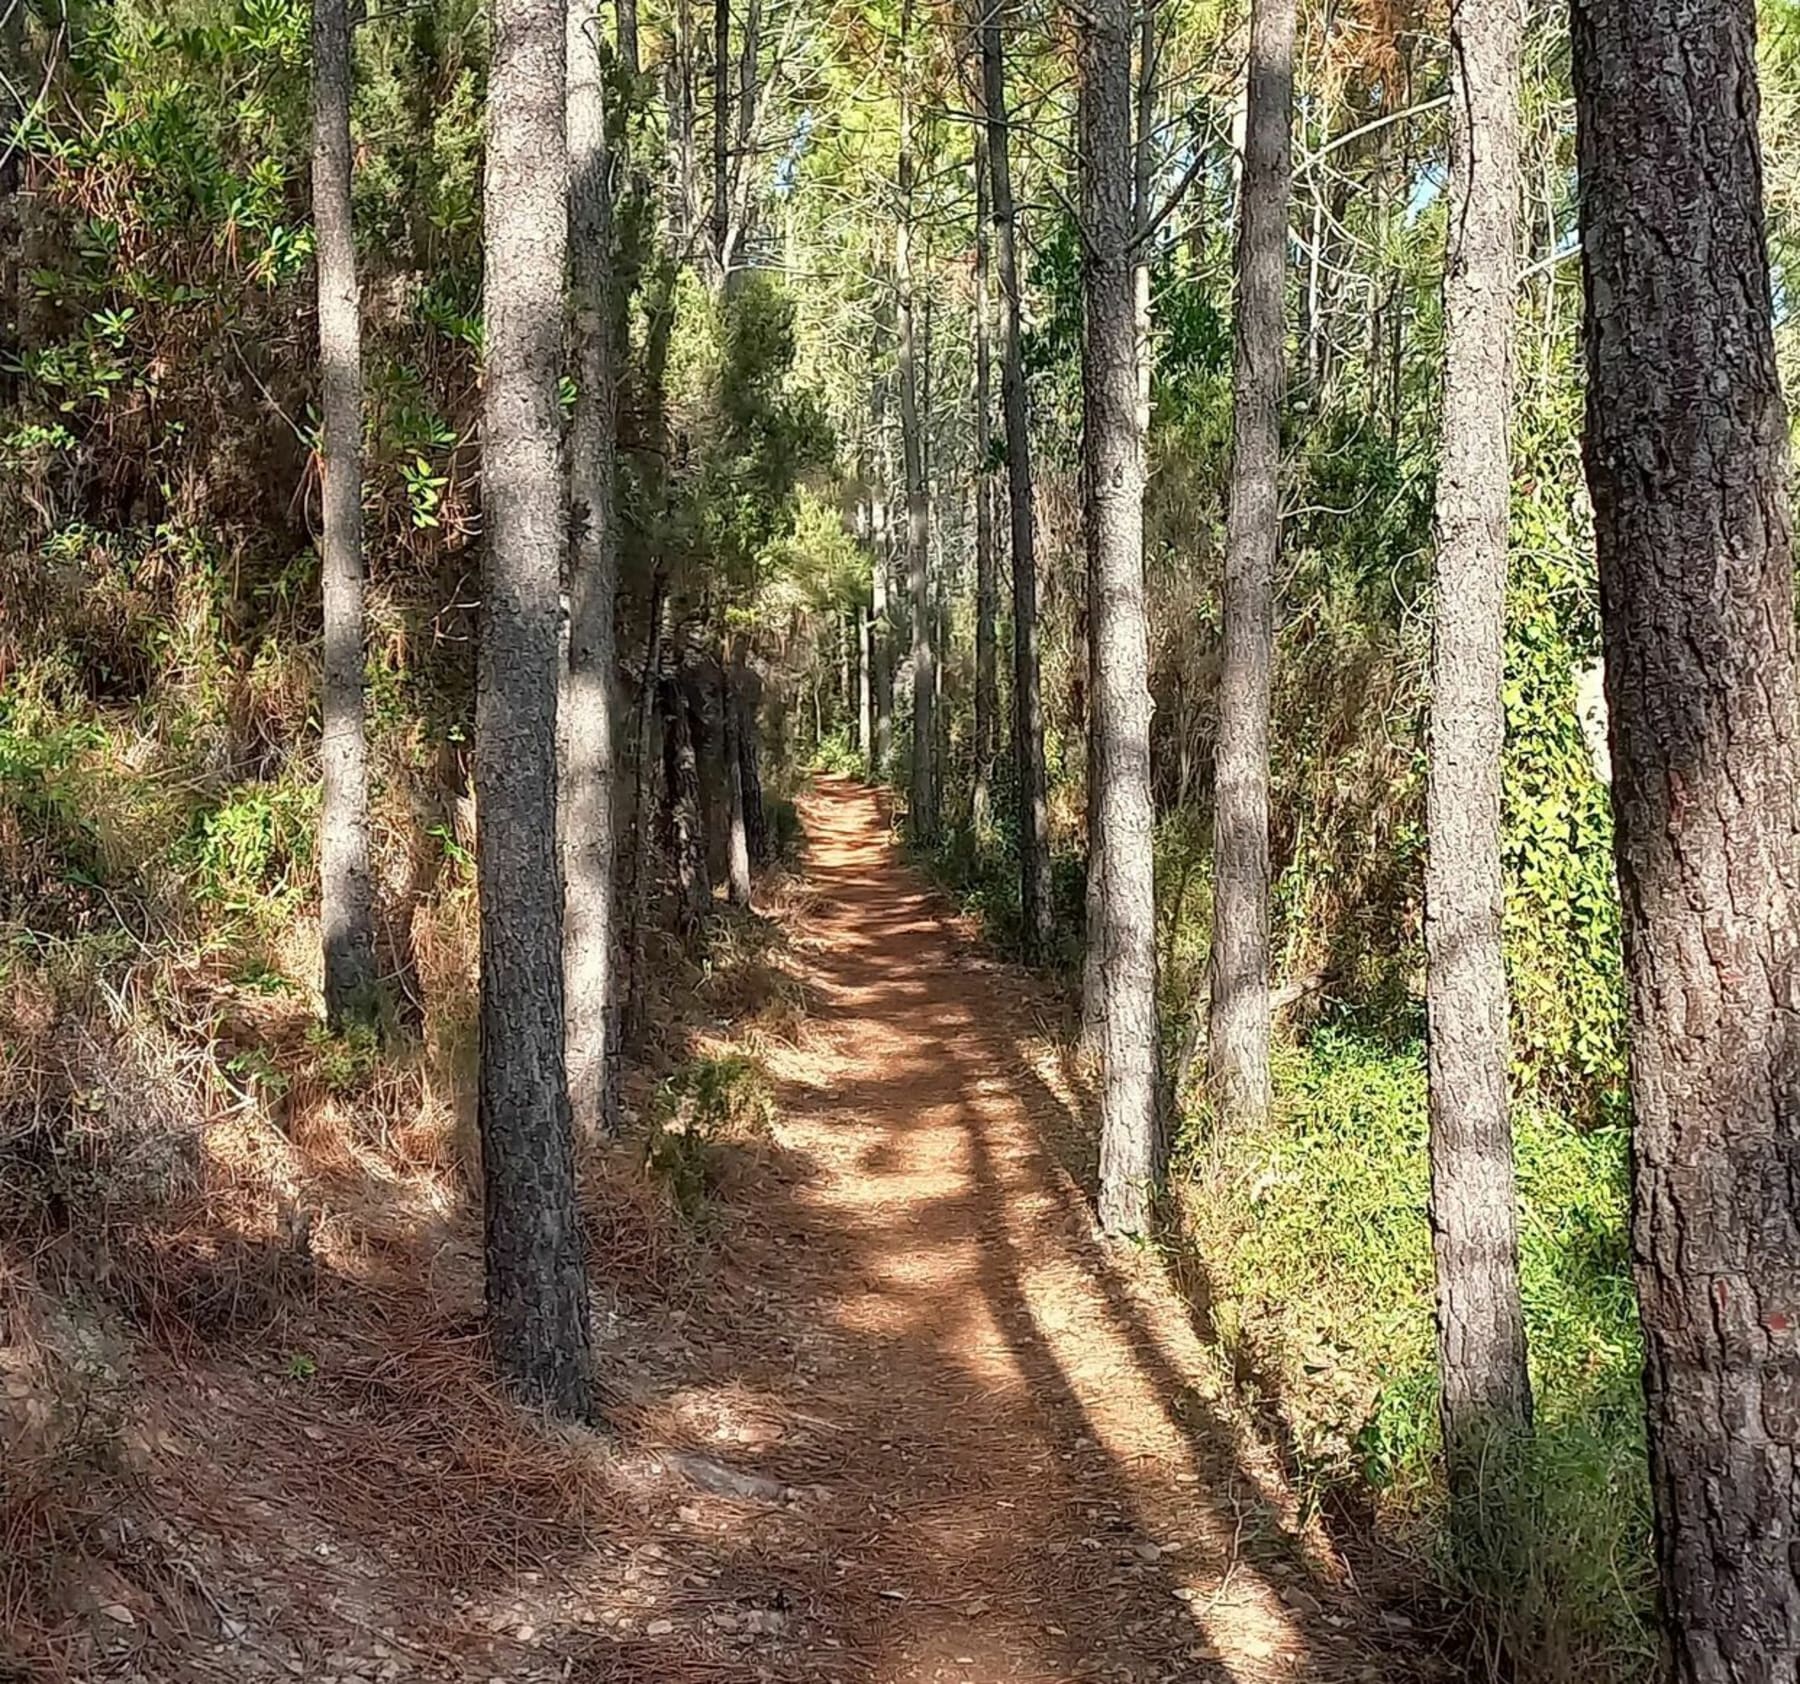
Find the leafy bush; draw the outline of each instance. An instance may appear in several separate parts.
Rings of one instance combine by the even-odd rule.
[[[1621,1129],[1583,1131],[1531,1100],[1516,1107],[1524,1291],[1538,1412],[1534,1433],[1497,1453],[1491,1472],[1485,1553],[1453,1552],[1444,1529],[1433,1336],[1424,1059],[1419,1045],[1396,1048],[1344,1029],[1325,1029],[1278,1060],[1279,1123],[1264,1132],[1188,1143],[1177,1184],[1182,1223],[1170,1266],[1209,1317],[1247,1401],[1288,1451],[1292,1472],[1309,1502],[1330,1512],[1372,1491],[1379,1530],[1434,1562],[1443,1584],[1462,1594],[1484,1633],[1526,1677],[1629,1680],[1643,1676],[1649,1653],[1650,1559],[1637,1326],[1625,1251],[1626,1141]]]
[[[667,1189],[679,1212],[690,1221],[702,1221],[720,1183],[729,1142],[767,1140],[776,1116],[772,1091],[765,1072],[754,1059],[734,1053],[699,1055],[680,1066],[658,1089],[644,1151],[647,1168]]]

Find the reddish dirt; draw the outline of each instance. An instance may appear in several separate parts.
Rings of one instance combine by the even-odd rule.
[[[760,1248],[742,1264],[775,1309],[792,1347],[738,1370],[742,1382],[789,1412],[790,1432],[766,1459],[796,1485],[821,1486],[842,1595],[816,1604],[816,1644],[841,1643],[862,1676],[884,1681],[1356,1677],[1369,1665],[1368,1652],[1343,1640],[1353,1618],[1336,1589],[1316,1579],[1277,1481],[1215,1406],[1217,1367],[1149,1260],[1111,1254],[1092,1235],[1088,1201],[1060,1162],[1057,1143],[1078,1155],[1083,1128],[1045,1053],[1029,979],[986,959],[897,855],[875,795],[845,780],[823,780],[802,803],[815,905],[793,933],[808,990],[808,1033],[766,1060],[780,1087],[784,1183]]]
[[[773,1079],[781,1116],[728,1193],[717,1264],[681,1306],[600,1277],[601,1370],[611,1398],[612,1434],[534,1430],[480,1389],[475,1232],[455,1211],[413,1236],[427,1285],[389,1312],[364,1280],[326,1282],[309,1327],[286,1325],[254,1355],[233,1347],[168,1365],[121,1511],[90,1543],[95,1584],[68,1677],[184,1681],[272,1678],[618,1684],[978,1684],[1395,1678],[1401,1669],[1367,1634],[1384,1628],[1316,1567],[1273,1466],[1220,1403],[1217,1364],[1151,1257],[1102,1247],[1077,1180],[1087,1132],[1044,1038],[1031,979],[987,958],[897,855],[876,796],[847,780],[824,780],[803,800],[808,880],[786,915],[786,969],[805,1002],[779,1033],[725,1025],[717,1039],[752,1044]]]

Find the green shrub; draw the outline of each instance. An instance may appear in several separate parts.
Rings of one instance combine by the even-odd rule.
[[[775,1106],[767,1075],[755,1060],[740,1054],[705,1054],[690,1059],[669,1076],[659,1088],[651,1115],[644,1160],[651,1175],[666,1186],[679,1213],[692,1223],[703,1220],[719,1185],[730,1141],[767,1139],[775,1119]]]
[[[1626,1253],[1626,1140],[1621,1129],[1583,1131],[1531,1100],[1516,1106],[1523,1281],[1537,1408],[1535,1432],[1495,1456],[1481,1552],[1449,1546],[1439,1472],[1423,1051],[1329,1028],[1278,1059],[1279,1123],[1264,1132],[1189,1143],[1178,1180],[1183,1236],[1171,1261],[1212,1319],[1220,1345],[1250,1405],[1287,1445],[1304,1498],[1316,1505],[1343,1491],[1375,1491],[1378,1525],[1391,1537],[1425,1555],[1523,1677],[1623,1681],[1647,1675],[1650,1566],[1638,1338]]]

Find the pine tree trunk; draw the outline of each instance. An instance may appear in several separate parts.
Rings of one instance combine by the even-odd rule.
[[[859,712],[860,720],[859,743],[872,776],[874,769],[874,704],[873,671],[875,661],[873,617],[858,608],[857,633],[859,641]]]
[[[322,693],[320,848],[324,1003],[327,1022],[334,1027],[371,1016],[377,1007],[364,688],[361,317],[352,224],[350,107],[351,37],[347,0],[317,0],[313,12],[314,96],[313,205],[317,251],[319,336],[322,377],[321,436],[323,525],[321,549],[324,638]]]
[[[570,164],[569,218],[572,343],[577,395],[568,444],[571,540],[570,643],[564,695],[564,762],[561,810],[565,902],[563,931],[568,1079],[574,1125],[580,1134],[598,1134],[611,1126],[607,1099],[618,1087],[608,1074],[619,1042],[613,980],[616,829],[614,807],[616,521],[615,517],[616,365],[612,263],[612,218],[602,70],[591,0],[566,0],[568,75],[567,117]]]
[[[985,835],[990,825],[992,775],[998,737],[997,642],[996,638],[997,586],[993,522],[994,484],[992,469],[989,237],[991,174],[986,124],[978,119],[974,131],[974,169],[976,192],[976,219],[974,323],[975,447],[976,610],[972,822],[977,836]]]
[[[1210,956],[1210,1078],[1222,1121],[1229,1126],[1257,1125],[1269,1109],[1269,740],[1273,649],[1274,572],[1279,540],[1280,421],[1285,353],[1283,309],[1291,164],[1292,66],[1296,0],[1253,0],[1245,146],[1237,256],[1233,459],[1229,502],[1215,778],[1214,920]]]
[[[616,42],[619,62],[629,78],[634,79],[641,74],[638,0],[615,0]]]
[[[486,372],[482,451],[486,547],[475,750],[481,940],[479,1121],[486,1211],[487,1298],[496,1360],[505,1378],[529,1401],[578,1417],[592,1409],[588,1297],[576,1204],[572,1132],[565,1072],[556,801],[556,759],[561,565],[566,531],[559,439],[566,237],[565,24],[560,0],[494,0],[485,197]]]
[[[712,898],[709,865],[702,821],[700,779],[692,717],[681,678],[679,653],[674,671],[663,676],[658,687],[663,719],[665,790],[664,835],[674,863],[678,888],[677,919],[684,939],[691,941],[701,930],[711,910]]]
[[[722,786],[726,811],[727,895],[733,906],[749,907],[753,891],[745,808],[740,709],[730,678],[721,672],[718,698],[721,712]]]
[[[723,290],[730,272],[729,141],[732,107],[730,45],[730,0],[714,0],[712,82],[712,167],[710,227],[715,286]]]
[[[762,869],[770,862],[767,817],[760,771],[759,726],[761,682],[739,642],[734,655],[733,682],[737,711],[737,756],[749,862],[753,868]]]
[[[1666,1676],[1685,1684],[1759,1684],[1800,1676],[1800,1380],[1800,1012],[1795,973],[1796,885],[1800,883],[1794,585],[1786,418],[1776,370],[1759,139],[1753,0],[1587,0],[1574,11],[1573,45],[1587,322],[1587,460],[1599,564],[1628,1001],[1634,1160],[1632,1242],[1644,1335],[1652,1494],[1668,1641]]]
[[[1019,818],[1019,860],[1023,941],[1029,958],[1043,958],[1053,935],[1047,791],[1041,696],[1031,449],[1021,343],[1020,292],[1000,4],[995,0],[986,10],[982,36],[984,107],[988,133],[999,313],[1014,621],[1013,737]]]
[[[871,383],[871,412],[880,486],[871,497],[871,596],[869,647],[873,716],[869,760],[871,780],[881,783],[888,770],[892,748],[893,669],[893,630],[889,613],[889,575],[891,559],[891,519],[887,492],[889,460],[885,386],[878,376]]]
[[[911,251],[915,164],[912,150],[910,73],[904,61],[910,47],[912,4],[905,0],[902,25],[901,133],[898,172],[901,206],[895,234],[895,269],[902,446],[906,487],[906,551],[912,638],[912,729],[909,828],[915,844],[930,844],[936,833],[933,706],[935,699],[928,555],[929,516],[919,410],[914,291]]]
[[[652,877],[651,868],[650,786],[656,709],[660,699],[664,608],[666,581],[659,567],[652,576],[647,623],[646,652],[636,703],[630,872],[626,901],[625,973],[620,983],[621,1050],[638,1047],[646,1025],[647,964],[645,948]]]
[[[1490,1434],[1526,1424],[1532,1411],[1519,1276],[1517,1206],[1508,1100],[1510,1049],[1502,929],[1501,788],[1503,651],[1510,486],[1508,424],[1512,389],[1521,6],[1457,0],[1451,9],[1450,227],[1444,288],[1445,366],[1435,532],[1433,645],[1427,788],[1426,924],[1431,1190],[1441,1414],[1453,1497],[1476,1498]]]
[[[1156,1088],[1157,1043],[1153,823],[1149,770],[1150,693],[1143,551],[1143,442],[1137,419],[1139,362],[1134,249],[1133,28],[1130,0],[1091,0],[1081,43],[1081,169],[1084,239],[1083,480],[1093,684],[1090,763],[1097,830],[1104,846],[1088,887],[1088,941],[1104,977],[1104,1016],[1100,1026],[1100,1221],[1108,1234],[1148,1234],[1163,1157]]]

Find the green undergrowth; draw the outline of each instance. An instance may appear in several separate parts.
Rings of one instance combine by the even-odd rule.
[[[1625,1134],[1617,1127],[1582,1129],[1528,1098],[1514,1112],[1522,1213],[1522,1267],[1537,1415],[1530,1437],[1497,1450],[1489,1464],[1480,1546],[1451,1548],[1445,1525],[1434,1365],[1424,1049],[1331,1027],[1281,1054],[1277,1071],[1279,1118],[1265,1133],[1187,1142],[1175,1178],[1179,1223],[1168,1264],[1213,1334],[1244,1401],[1282,1451],[1304,1499],[1330,1530],[1348,1527],[1424,1564],[1469,1618],[1473,1638],[1522,1678],[1627,1681],[1649,1676],[1651,1571],[1637,1327],[1628,1271]]]

